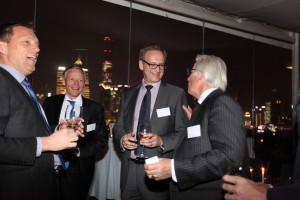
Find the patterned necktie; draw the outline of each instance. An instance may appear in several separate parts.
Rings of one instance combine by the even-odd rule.
[[[139,119],[137,129],[137,134],[139,132],[139,128],[141,125],[145,125],[146,123],[150,124],[150,115],[151,97],[151,92],[150,90],[154,87],[151,85],[147,85],[145,86],[147,90],[147,91],[143,98],[140,110]],[[142,147],[138,144],[140,144],[140,139],[138,136],[136,137],[138,146],[135,150],[135,155],[140,155],[142,151]]]
[[[41,116],[47,128],[49,134],[51,134],[52,133],[50,129],[49,125],[41,109],[40,105],[33,89],[30,83],[26,77],[22,82],[22,86],[23,85],[25,86],[27,90],[29,95],[33,101],[35,105],[38,109],[39,113]],[[54,157],[55,163],[59,163],[63,165],[64,167],[64,161],[61,155],[59,154],[55,154]]]
[[[75,101],[69,100],[68,101],[71,105],[72,107],[70,113],[69,119],[70,117],[70,119],[75,117]]]
[[[36,96],[34,91],[30,83],[26,77],[22,82],[22,83],[26,88],[28,92],[28,93],[33,101],[39,112],[39,113],[41,116],[47,128],[49,134],[51,134],[51,131],[47,121],[41,109],[41,107]]]
[[[150,123],[150,114],[151,98],[151,91],[150,91],[153,87],[152,85],[148,85],[146,86],[145,86],[147,90],[146,94],[144,95],[140,110],[139,118],[139,122],[137,123],[141,124]]]

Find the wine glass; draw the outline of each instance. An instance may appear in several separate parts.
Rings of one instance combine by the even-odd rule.
[[[137,148],[141,149],[140,150],[136,156],[138,160],[139,159],[143,160],[147,158],[149,158],[145,155],[144,150],[144,146],[139,143],[149,139],[150,137],[148,133],[152,132],[151,131],[151,125],[149,124],[143,124],[139,126],[138,131],[137,139],[138,141],[138,146]]]
[[[65,120],[67,127],[67,128],[71,128],[75,130],[76,131],[82,122],[83,116],[83,107],[75,104],[73,108],[71,105],[67,105],[67,107],[65,113]]]

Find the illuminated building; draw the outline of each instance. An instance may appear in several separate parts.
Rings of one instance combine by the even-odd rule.
[[[245,121],[245,125],[248,126],[252,125],[251,124],[251,117],[250,112],[245,112],[244,117]]]
[[[56,94],[65,94],[65,87],[63,81],[63,75],[62,77],[63,71],[64,71],[66,67],[62,66],[59,66],[57,69],[56,84]]]
[[[113,85],[112,76],[112,72],[113,66],[112,57],[113,49],[112,51],[113,42],[112,38],[108,36],[107,36],[105,37],[104,38],[104,48],[103,50],[104,60],[102,64],[102,72],[101,81],[99,84],[100,94],[99,92],[100,98],[100,102],[103,106],[105,110],[105,114],[107,121],[107,125],[111,122],[115,122],[117,117],[118,110],[122,91],[129,87],[126,85]]]

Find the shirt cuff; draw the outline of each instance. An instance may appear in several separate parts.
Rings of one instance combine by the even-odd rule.
[[[60,130],[60,124],[55,127],[55,132],[56,132]]]
[[[80,148],[77,148],[77,151],[76,156],[79,157],[80,157]]]
[[[42,138],[38,137],[35,139],[37,140],[37,144],[36,157],[40,157],[42,152],[42,144],[41,139]]]
[[[172,176],[172,180],[177,183],[177,179],[175,171],[174,160],[175,159],[171,159],[171,166]]]
[[[126,149],[124,148],[123,144],[122,140],[123,142],[123,137],[125,136],[123,136],[120,141],[120,147],[122,152],[125,152]]]

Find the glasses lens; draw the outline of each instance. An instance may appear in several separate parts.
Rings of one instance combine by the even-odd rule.
[[[161,70],[163,70],[167,67],[165,65],[158,65]]]
[[[151,63],[148,64],[150,69],[156,69],[158,66],[160,70],[164,70],[165,69],[165,65],[161,64],[149,64]]]

